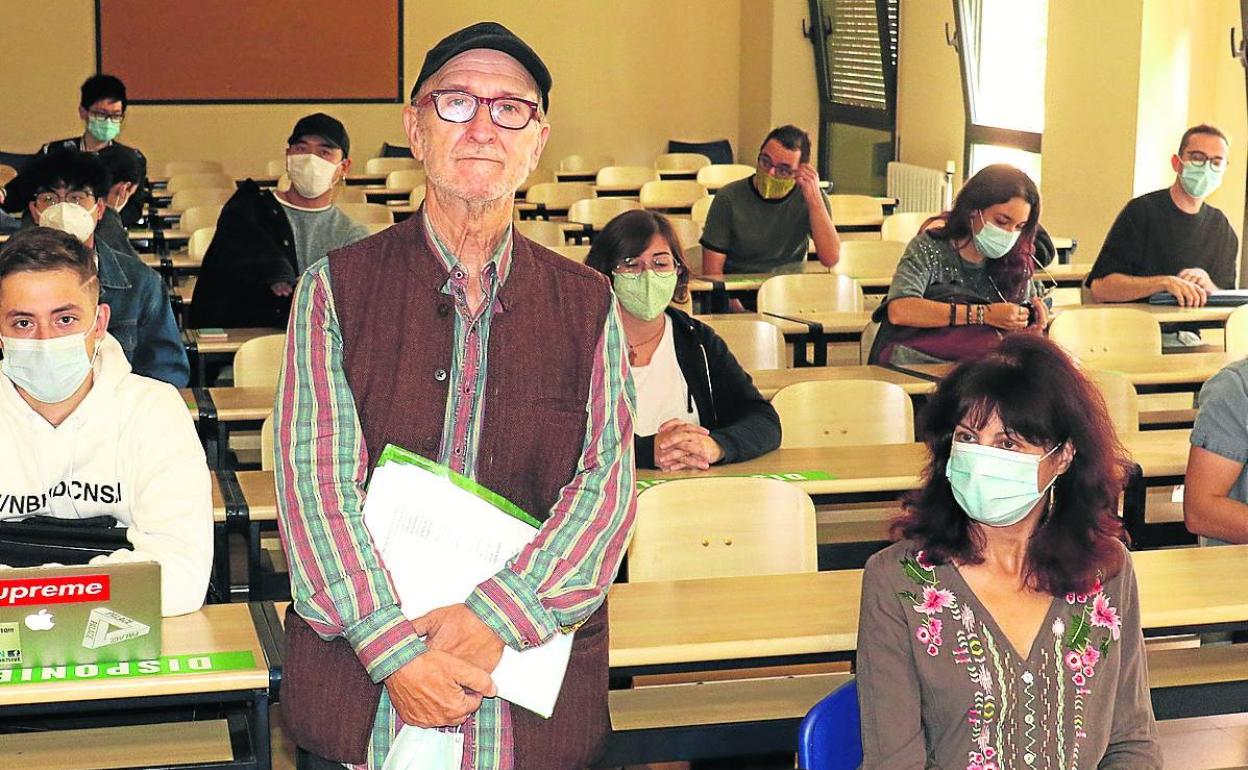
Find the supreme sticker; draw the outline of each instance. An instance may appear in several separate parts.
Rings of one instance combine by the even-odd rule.
[[[16,606],[108,601],[110,597],[110,578],[106,575],[82,575],[84,576],[33,578],[0,580],[0,606]]]

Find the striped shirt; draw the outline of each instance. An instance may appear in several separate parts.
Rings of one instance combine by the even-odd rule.
[[[311,266],[296,290],[274,420],[277,427],[276,472],[280,530],[288,558],[296,611],[321,635],[346,637],[373,680],[380,682],[426,650],[400,611],[395,589],[364,525],[362,511],[369,462],[354,399],[344,375],[342,337],[334,306],[327,259]],[[516,650],[543,643],[557,633],[573,631],[599,607],[621,561],[634,518],[633,394],[618,311],[613,302],[597,342],[586,408],[586,434],[576,473],[565,485],[536,538],[501,571],[477,587],[465,604]],[[511,268],[510,231],[481,273],[484,300],[474,315],[467,302],[468,272],[426,225],[426,235],[451,275],[441,291],[452,297],[456,310],[450,388],[439,461],[472,478],[475,474],[487,372],[486,352],[491,318],[503,310],[497,295]],[[513,764],[510,714],[506,702],[491,697],[464,727],[464,770],[509,770]],[[380,768],[400,725],[384,688],[370,744],[368,768]]]

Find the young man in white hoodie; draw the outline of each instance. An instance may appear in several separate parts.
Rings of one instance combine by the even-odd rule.
[[[40,226],[17,233],[0,250],[0,343],[5,357],[0,362],[0,520],[18,520],[37,515],[72,520],[109,515],[125,526],[132,547],[94,558],[91,563],[155,561],[161,565],[162,611],[165,616],[192,612],[202,605],[207,589],[213,553],[210,475],[185,402],[171,385],[134,374],[119,343],[107,331],[111,308],[99,302],[100,286],[91,253],[75,236]]]

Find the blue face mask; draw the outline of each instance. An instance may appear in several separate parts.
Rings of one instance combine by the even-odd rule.
[[[954,441],[945,472],[957,502],[971,519],[989,526],[1002,527],[1013,525],[1025,517],[1056,480],[1056,475],[1044,489],[1038,489],[1038,472],[1040,463],[1059,448],[1060,444],[1042,456],[1029,454],[962,442]]]
[[[95,356],[87,357],[85,344],[86,332],[53,338],[37,339],[0,337],[3,347],[4,357],[0,364],[0,370],[18,387],[38,401],[50,404],[60,403],[71,397],[83,383],[91,371]],[[94,351],[97,356],[100,348],[98,343]]]
[[[1019,231],[1008,232],[992,224],[987,222],[980,210],[980,217],[983,226],[979,232],[974,235],[973,239],[978,252],[989,259],[999,259],[1008,253],[1014,246],[1020,235]]]
[[[1180,182],[1184,190],[1194,198],[1202,199],[1213,193],[1221,184],[1223,172],[1213,169],[1208,161],[1202,166],[1197,166],[1188,160],[1182,164],[1182,169],[1180,173]]]

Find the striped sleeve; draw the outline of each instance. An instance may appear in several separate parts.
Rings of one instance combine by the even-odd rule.
[[[536,538],[502,570],[476,588],[466,604],[510,646],[519,649],[543,643],[558,632],[573,630],[599,607],[617,571],[629,539],[635,515],[633,430],[634,390],[624,350],[623,331],[614,301],[596,348],[587,406],[587,430],[576,474],[563,489]]]
[[[426,650],[399,609],[396,592],[364,524],[362,514],[368,459],[354,401],[342,367],[342,339],[334,306],[326,259],[310,267],[298,287],[290,316],[284,362],[274,414],[276,432],[274,465],[278,504],[278,523],[289,564],[295,610],[323,637],[343,636],[350,642],[373,680],[380,681]]]

